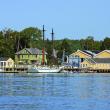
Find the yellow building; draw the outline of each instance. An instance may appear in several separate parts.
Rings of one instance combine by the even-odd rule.
[[[0,59],[0,68],[9,68],[14,67],[14,60],[10,58],[6,58],[2,57]]]
[[[25,48],[15,53],[15,63],[18,64],[22,63],[23,64],[37,64],[41,65],[42,61],[42,50],[40,50],[37,48]],[[45,52],[44,59],[45,61],[43,62],[47,63],[47,57],[46,59],[47,53],[48,52]]]
[[[77,50],[77,51],[71,54],[71,55],[75,56],[79,56],[81,58],[92,58],[92,55],[91,55],[85,51]]]
[[[104,70],[110,69],[110,58],[93,58],[91,59],[90,57],[89,59],[85,59],[81,64],[80,67],[83,68],[90,68],[96,70],[101,70],[99,69]]]
[[[94,58],[110,58],[110,50],[105,50],[103,51],[99,52],[101,53],[96,54]]]
[[[70,64],[75,64],[75,59],[74,61],[75,57],[78,57],[77,63],[78,61],[77,65],[78,64],[80,68],[88,68],[86,69],[90,68],[96,70],[108,70],[109,69],[110,71],[110,50],[105,50],[100,52],[98,51],[90,51],[86,50],[80,51],[82,50],[78,50],[70,55],[74,56],[72,57],[74,58],[70,58],[74,60],[70,61],[73,62]]]
[[[77,50],[77,51],[73,53],[70,55],[69,54],[68,62],[71,66],[76,67],[80,67],[81,63],[86,59],[93,58],[96,54],[95,53],[88,50]]]
[[[85,59],[82,63],[81,61],[80,68],[93,68],[95,64],[95,61],[90,58],[89,59]]]

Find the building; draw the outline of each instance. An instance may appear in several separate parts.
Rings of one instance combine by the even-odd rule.
[[[68,62],[71,66],[76,67],[83,69],[89,70],[87,69],[94,70],[102,72],[109,71],[110,73],[110,50],[106,50],[99,52],[101,51],[94,51],[82,50],[78,50],[75,52],[70,55],[69,54]]]
[[[91,51],[85,50],[81,51],[83,50],[77,50],[77,51],[73,53],[70,55],[69,54],[68,62],[69,64],[75,67],[80,67],[80,65],[85,59],[89,58],[93,58],[96,54],[96,53]]]
[[[110,58],[110,50],[106,50],[102,51],[95,55],[95,58]]]
[[[83,68],[89,68],[95,70],[109,70],[110,68],[110,58],[90,58],[88,59],[84,59],[86,60],[82,62],[80,67]]]
[[[37,48],[25,48],[15,53],[15,63],[17,64],[21,64],[19,63],[24,64],[41,64],[42,62],[42,50],[40,50]],[[44,60],[45,58],[45,63],[47,63],[47,61],[46,57],[47,53],[45,51]]]
[[[6,58],[2,57],[0,59],[0,68],[10,68],[14,67],[14,60],[10,58]]]

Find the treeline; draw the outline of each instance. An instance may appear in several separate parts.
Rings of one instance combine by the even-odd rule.
[[[14,58],[14,53],[24,48],[31,48],[29,47],[42,49],[43,45],[42,36],[42,30],[39,29],[35,27],[28,27],[30,28],[26,28],[20,31],[18,31],[10,29],[5,29],[0,31],[0,56],[3,57],[10,57]],[[77,49],[84,50],[99,50],[110,49],[110,39],[109,37],[105,37],[104,40],[100,41],[96,41],[93,36],[87,36],[87,38],[85,39],[76,40],[72,40],[67,38],[65,38],[61,40],[55,40],[54,42],[54,46],[58,53],[58,58],[61,58],[62,56],[62,55],[64,48],[67,55],[68,55],[77,50]],[[48,54],[48,59],[50,59],[52,52],[52,41],[47,38],[45,40],[45,48]]]

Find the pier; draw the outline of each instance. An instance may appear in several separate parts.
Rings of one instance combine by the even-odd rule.
[[[64,70],[69,71],[75,72],[88,73],[110,73],[110,69],[100,69],[86,68],[75,68],[71,66],[67,67],[65,67]]]
[[[110,69],[99,69],[85,68],[77,68],[70,66],[66,67],[68,66],[64,67],[64,70],[70,72],[70,71],[73,72],[78,73],[76,72],[85,73],[110,73]],[[14,67],[8,68],[10,67],[0,68],[4,70],[3,72],[6,73],[27,73],[28,72],[28,68],[33,65],[15,65]],[[2,72],[2,71],[1,70],[1,72]]]
[[[3,72],[6,73],[18,73],[22,72],[26,73],[28,69],[28,67],[31,65],[16,65],[13,67],[4,67],[0,69],[3,69]]]

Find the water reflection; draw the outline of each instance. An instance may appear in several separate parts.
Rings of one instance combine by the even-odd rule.
[[[110,74],[53,74],[55,75],[49,74],[51,75],[45,74],[18,74],[0,74],[0,109],[3,110],[28,110],[54,110],[58,109],[59,110],[82,110],[80,109],[87,110],[98,110],[102,109],[105,110],[109,110],[110,108],[110,85]]]

